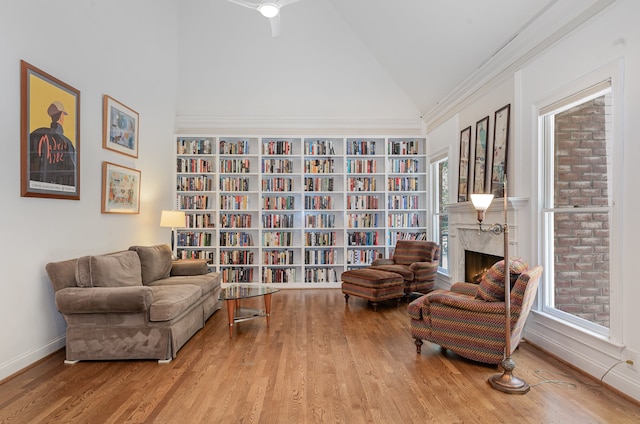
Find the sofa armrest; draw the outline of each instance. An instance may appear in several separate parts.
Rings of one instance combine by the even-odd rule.
[[[452,285],[450,291],[457,293],[460,293],[475,297],[477,293],[478,288],[478,284],[463,282],[457,282]]]
[[[132,287],[105,287],[67,288],[60,290],[55,293],[55,302],[58,309],[62,314],[103,313],[121,313],[142,312],[148,310],[153,301],[153,294],[151,288],[144,286],[136,286]]]
[[[387,265],[391,265],[395,264],[395,261],[392,259],[379,258],[372,261],[371,266]]]
[[[175,260],[172,262],[172,266],[170,274],[172,276],[180,276],[203,275],[209,272],[207,261],[203,259],[189,259],[187,260]]]

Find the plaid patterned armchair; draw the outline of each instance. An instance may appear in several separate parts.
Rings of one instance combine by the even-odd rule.
[[[420,353],[423,339],[450,350],[465,358],[488,364],[499,364],[504,358],[505,342],[504,261],[500,261],[489,270],[480,284],[462,283],[455,283],[450,291],[438,289],[411,302],[408,307],[411,334],[415,341],[418,355]],[[512,352],[518,346],[526,319],[536,295],[539,281],[543,270],[541,266],[536,266],[514,274],[514,265],[511,261],[510,271],[515,280],[511,293],[511,344]],[[502,283],[502,300],[497,294]]]
[[[392,272],[402,275],[404,282],[404,288],[405,294],[409,294],[413,292],[427,293],[433,289],[439,264],[440,246],[436,243],[431,241],[411,240],[398,240],[395,247],[392,259],[377,259],[372,262],[371,268]]]

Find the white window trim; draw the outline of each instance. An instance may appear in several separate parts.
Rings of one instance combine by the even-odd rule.
[[[580,340],[589,345],[608,345],[613,349],[605,349],[617,357],[623,344],[622,336],[623,332],[623,288],[621,280],[622,266],[622,198],[624,145],[623,134],[623,62],[619,60],[593,72],[556,91],[551,95],[535,104],[533,117],[538,120],[537,133],[534,138],[538,141],[538,186],[537,211],[542,212],[546,203],[544,197],[547,176],[544,171],[545,150],[542,137],[546,130],[540,118],[544,111],[549,112],[568,99],[585,92],[585,87],[594,87],[606,80],[611,79],[612,112],[611,133],[611,184],[609,191],[611,199],[610,220],[610,268],[609,272],[610,288],[610,326],[606,335],[587,326],[579,325],[563,315],[570,315],[557,310],[551,314],[545,307],[545,284],[541,284],[538,293],[540,299],[534,309],[534,317],[537,321],[546,316],[552,320],[545,323],[559,330],[565,326],[567,334],[571,334],[572,339]],[[538,213],[539,219],[537,227],[541,230],[538,234],[539,257],[544,258],[544,263],[553,263],[545,246],[542,231],[546,226],[544,222],[544,214]],[[544,269],[546,276],[553,275],[553,270]]]
[[[429,200],[429,211],[428,215],[429,225],[429,230],[430,238],[434,240],[435,227],[434,229],[435,207],[438,202],[437,199],[437,191],[435,186],[434,170],[433,165],[441,160],[446,159],[449,161],[448,171],[449,191],[451,197],[451,158],[449,148],[444,148],[429,156],[428,160],[429,162],[429,179],[428,186],[430,191]],[[450,273],[450,269],[439,267],[438,269],[438,273],[449,278]],[[451,266],[451,258],[449,255],[448,259],[449,267]]]

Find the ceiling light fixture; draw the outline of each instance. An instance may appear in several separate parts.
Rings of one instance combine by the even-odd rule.
[[[258,11],[264,16],[268,18],[272,18],[278,15],[279,13],[279,7],[274,3],[263,3],[265,4],[261,4],[258,8]]]

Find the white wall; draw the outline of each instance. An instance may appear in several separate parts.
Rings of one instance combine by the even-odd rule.
[[[177,68],[175,61],[177,44],[175,26],[176,0],[118,0],[102,1],[68,0],[53,2],[45,0],[4,0],[0,17],[0,121],[3,132],[3,165],[0,169],[2,240],[0,260],[0,325],[0,380],[64,345],[64,321],[55,308],[52,289],[44,269],[47,262],[89,254],[125,249],[131,244],[168,242],[170,233],[159,228],[160,209],[172,208],[172,175],[164,165],[173,163],[171,145],[175,115]],[[81,91],[81,124],[81,197],[79,201],[20,197],[20,63],[22,59]],[[141,170],[142,197],[140,215],[104,215],[100,212],[102,160]],[[102,149],[102,98],[106,93],[140,113],[139,160]]]
[[[540,263],[542,254],[538,234],[539,230],[538,171],[540,167],[537,139],[537,109],[556,93],[569,86],[611,72],[624,86],[618,102],[623,108],[614,112],[620,125],[614,142],[622,145],[621,162],[615,162],[614,178],[615,221],[612,226],[621,245],[614,246],[611,260],[612,272],[612,320],[619,313],[619,325],[613,330],[614,340],[608,341],[584,333],[535,311],[530,315],[524,336],[539,346],[599,379],[611,365],[626,357],[626,349],[640,351],[640,335],[634,324],[640,321],[640,309],[636,306],[640,293],[634,259],[640,234],[640,223],[635,212],[640,206],[634,181],[640,180],[640,144],[636,142],[640,127],[637,116],[640,112],[640,36],[636,17],[640,15],[640,2],[633,0],[618,0],[612,6],[525,65],[489,94],[477,99],[465,109],[457,111],[458,131],[470,125],[475,129],[475,121],[510,101],[512,105],[512,130],[510,135],[509,168],[510,181],[516,179],[509,196],[524,197],[530,199],[527,217],[522,217],[521,226],[531,230],[520,232],[520,253],[532,263]],[[636,399],[640,399],[640,373],[622,364],[613,368],[604,381]],[[429,134],[438,133],[439,127],[429,129]],[[451,181],[457,181],[457,175],[451,175]],[[457,167],[451,166],[452,173],[457,173]],[[451,141],[457,149],[459,140]]]

